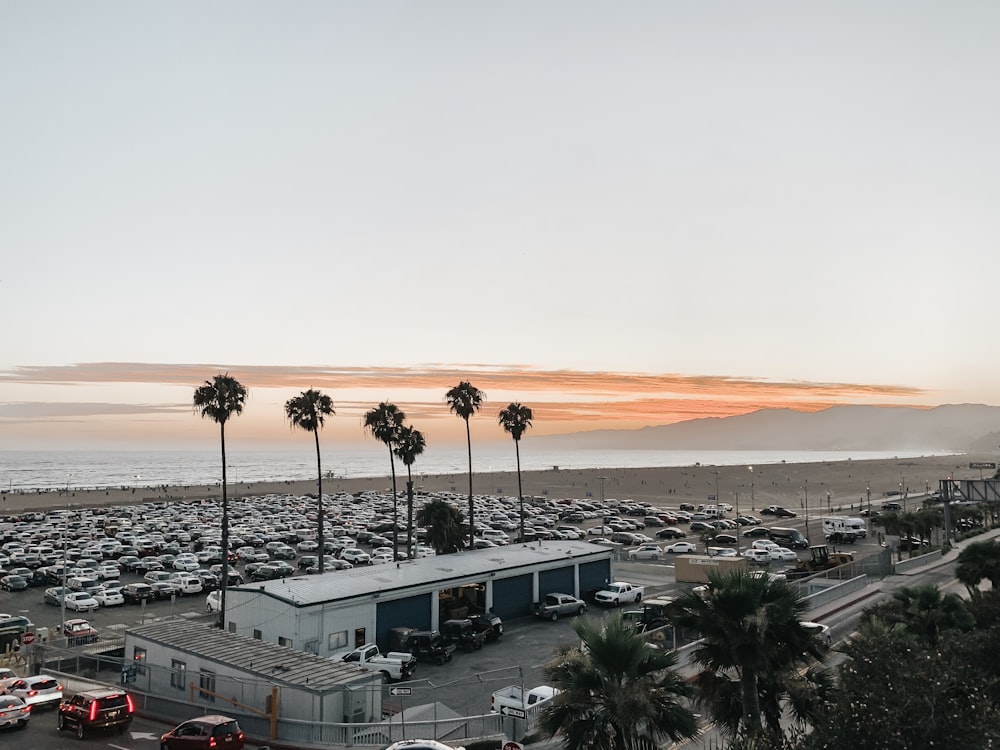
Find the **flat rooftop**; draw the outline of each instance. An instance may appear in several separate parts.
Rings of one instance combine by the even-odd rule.
[[[224,664],[275,683],[322,694],[371,677],[370,673],[353,664],[324,658],[291,648],[224,631],[212,625],[193,623],[189,620],[173,620],[128,629],[127,634],[205,659]]]
[[[233,587],[229,591],[261,592],[297,607],[302,607],[399,590],[405,590],[436,582],[444,582],[458,578],[512,577],[540,565],[569,561],[584,563],[610,559],[614,550],[608,546],[577,541],[545,541],[483,549],[331,572],[320,575],[304,575]]]

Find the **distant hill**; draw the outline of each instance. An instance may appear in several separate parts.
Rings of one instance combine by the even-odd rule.
[[[550,436],[535,436],[534,441],[545,441],[564,449],[579,448],[691,450],[915,450],[920,451],[993,452],[1000,444],[1000,407],[974,404],[961,404],[927,408],[844,405],[808,413],[789,409],[764,409],[743,415],[721,418],[701,418],[668,425],[646,427],[634,430],[601,430]]]

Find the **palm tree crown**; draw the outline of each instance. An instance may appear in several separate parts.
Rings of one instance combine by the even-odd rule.
[[[222,526],[221,533],[222,561],[219,618],[219,627],[225,627],[226,603],[226,595],[228,584],[229,522],[227,484],[227,468],[225,442],[225,425],[233,415],[241,415],[248,395],[248,389],[227,373],[217,375],[195,390],[193,398],[194,409],[204,418],[208,418],[219,424],[222,466]]]
[[[468,457],[469,489],[468,501],[469,505],[469,549],[473,547],[475,531],[471,446],[471,434],[469,424],[469,420],[480,408],[485,398],[484,393],[466,381],[461,381],[458,385],[447,391],[446,396],[449,406],[449,410],[464,420],[467,434]]]
[[[319,557],[318,565],[320,575],[324,572],[325,545],[324,530],[325,525],[322,483],[321,457],[318,432],[324,426],[326,417],[335,414],[333,401],[330,397],[314,389],[310,389],[288,400],[285,405],[285,413],[291,425],[313,433],[316,449],[317,471],[317,514]]]
[[[531,408],[515,402],[513,402],[499,412],[499,423],[506,432],[511,435],[515,443],[518,486],[520,531],[520,541],[525,543],[525,522],[519,453],[519,443],[523,434],[532,424],[533,414]]]
[[[426,443],[422,433],[410,426],[404,426],[400,428],[394,450],[396,455],[404,464],[407,468],[408,479],[407,484],[408,517],[407,524],[407,556],[412,559],[413,555],[412,543],[413,531],[413,496],[412,465],[418,456],[423,453]]]
[[[387,402],[383,402],[363,415],[363,426],[365,431],[387,446],[389,453],[391,472],[393,500],[393,553],[394,559],[398,559],[398,499],[393,449],[405,420],[405,413],[395,405]]]
[[[596,750],[652,750],[662,746],[667,739],[677,740],[694,736],[698,730],[695,716],[679,701],[693,692],[684,678],[675,671],[676,657],[674,653],[656,650],[624,624],[619,614],[600,620],[588,618],[575,620],[573,626],[584,646],[563,647],[545,670],[548,680],[561,691],[541,714],[540,725],[542,732],[550,736],[562,734],[564,748]]]
[[[697,678],[700,700],[708,705],[714,718],[733,736],[742,728],[750,737],[760,733],[762,716],[772,729],[778,727],[782,713],[781,700],[789,694],[788,688],[797,673],[793,666],[822,657],[824,646],[801,624],[807,605],[798,593],[782,582],[751,576],[746,570],[709,574],[710,586],[707,595],[688,594],[676,600],[671,616],[672,625],[696,630],[702,634],[701,644],[692,654],[693,660],[704,668]]]

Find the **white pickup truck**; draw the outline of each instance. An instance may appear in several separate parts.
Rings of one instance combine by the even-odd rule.
[[[393,680],[398,681],[408,679],[415,671],[417,660],[412,654],[401,652],[392,652],[382,655],[376,644],[367,644],[348,653],[341,657],[342,661],[356,664],[369,671],[383,673],[383,680],[387,682]]]
[[[625,582],[614,582],[595,594],[595,602],[602,605],[609,606],[619,606],[625,603],[640,602],[644,593],[644,587]]]
[[[552,699],[560,691],[550,686],[544,685],[526,690],[518,685],[511,685],[491,693],[491,712],[514,716],[518,718],[526,718],[523,714],[527,708],[540,704]]]

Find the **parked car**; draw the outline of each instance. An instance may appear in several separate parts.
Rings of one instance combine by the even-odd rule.
[[[97,610],[100,606],[98,602],[90,593],[84,592],[70,592],[65,595],[65,608],[80,612]]]
[[[21,591],[26,590],[29,586],[27,578],[17,575],[5,575],[0,580],[0,588],[10,592]]]
[[[690,542],[677,542],[663,547],[663,552],[673,554],[688,554],[696,552],[696,545]]]
[[[533,604],[533,611],[536,616],[556,621],[561,615],[570,615],[574,614],[581,615],[586,611],[586,603],[572,595],[560,593],[549,593],[542,600]]]
[[[160,741],[161,750],[243,750],[245,742],[244,734],[235,718],[218,715],[205,715],[186,721],[161,736]]]
[[[798,555],[792,550],[775,545],[774,547],[770,548],[768,552],[771,560],[780,561],[795,561],[798,559]]]
[[[631,560],[659,560],[662,555],[662,551],[659,546],[652,544],[644,544],[629,551],[627,556]]]
[[[480,614],[473,614],[468,617],[479,631],[484,633],[487,641],[496,641],[503,633],[504,627],[502,619],[497,615],[491,612],[487,612]]]
[[[123,597],[126,603],[139,603],[152,600],[154,597],[153,589],[149,584],[143,583],[134,583],[132,584],[127,584],[122,591]]]
[[[116,589],[100,589],[94,594],[94,598],[100,606],[104,607],[124,605],[124,597],[120,590]]]
[[[716,535],[713,541],[717,544],[727,545],[732,544],[736,544],[738,540],[736,536],[726,533],[721,533]]]
[[[770,532],[768,528],[763,526],[755,526],[742,532],[742,536],[745,538],[769,538]]]
[[[65,635],[70,645],[76,645],[96,642],[99,637],[98,631],[91,625],[89,621],[82,619],[72,619],[66,621],[62,627],[62,634]]]
[[[27,726],[31,716],[31,707],[27,704],[19,697],[12,695],[0,695],[0,727],[14,727],[18,729],[23,729]]]
[[[357,548],[345,548],[341,554],[341,559],[351,563],[353,565],[367,565],[370,561],[370,555],[362,550]]]
[[[674,526],[670,526],[656,532],[656,537],[660,539],[683,539],[687,534],[683,530]]]
[[[710,523],[703,521],[693,521],[690,525],[689,529],[692,533],[696,533],[704,531],[713,531],[717,528]]]
[[[123,734],[131,724],[135,710],[134,702],[129,694],[122,690],[97,688],[76,693],[72,698],[61,702],[58,709],[57,730],[75,730],[78,739],[83,739],[87,734],[97,730],[113,730]]]

